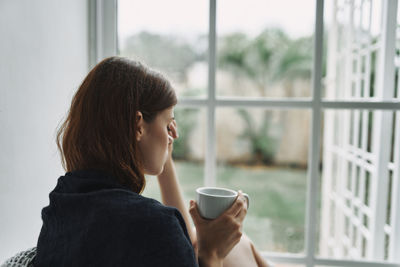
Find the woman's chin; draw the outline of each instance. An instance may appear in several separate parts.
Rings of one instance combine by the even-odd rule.
[[[164,166],[162,166],[161,169],[156,172],[156,174],[153,174],[157,176],[159,175],[163,172],[164,168]]]
[[[163,164],[160,168],[146,169],[144,171],[146,175],[156,176],[160,175],[163,171],[164,170],[164,166]]]

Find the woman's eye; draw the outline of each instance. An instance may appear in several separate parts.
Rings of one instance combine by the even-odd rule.
[[[170,131],[171,131],[171,130],[170,126],[167,126],[167,130]]]

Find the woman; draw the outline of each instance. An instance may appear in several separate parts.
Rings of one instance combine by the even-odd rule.
[[[60,128],[57,137],[57,142],[65,169],[67,173],[59,178],[56,187],[49,195],[50,204],[42,210],[43,226],[38,240],[35,266],[197,266],[221,266],[229,259],[228,255],[234,246],[242,254],[241,248],[250,248],[250,241],[241,241],[244,245],[237,245],[241,238],[241,227],[247,211],[245,200],[241,192],[231,208],[215,220],[210,221],[202,219],[198,212],[196,203],[191,200],[190,213],[196,227],[195,231],[186,227],[190,225],[189,214],[184,206],[171,155],[174,138],[178,138],[177,127],[174,117],[173,109],[177,102],[176,95],[169,82],[160,74],[150,70],[139,63],[117,57],[112,57],[103,60],[89,73],[74,96],[68,116]],[[140,196],[145,187],[145,174],[158,176],[163,199],[165,206],[155,200]]]

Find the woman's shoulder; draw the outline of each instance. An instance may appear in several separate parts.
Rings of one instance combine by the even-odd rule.
[[[152,222],[156,223],[160,227],[169,227],[173,224],[180,227],[184,226],[184,221],[182,216],[178,209],[174,207],[166,206],[158,201],[157,200],[140,195],[137,195],[131,204],[133,205],[127,208],[130,210],[136,210],[137,212],[133,219],[137,220],[137,214],[141,220],[147,223]]]
[[[117,189],[112,192],[108,192],[110,195],[109,203],[114,206],[115,210],[119,212],[134,211],[134,212],[130,214],[139,214],[142,216],[148,217],[171,216],[176,216],[176,211],[178,211],[176,208],[164,205],[157,200],[152,198],[151,198],[126,190]]]
[[[94,171],[75,171],[59,178],[56,188],[50,194],[50,205],[43,210],[45,214],[71,215],[84,214],[91,218],[93,217],[102,220],[117,220],[122,217],[126,221],[132,220],[139,221],[143,220],[147,221],[160,219],[161,218],[167,221],[176,221],[180,215],[176,208],[165,206],[155,199],[149,198],[132,191],[116,182],[114,179],[100,172]]]
[[[108,215],[114,218],[124,218],[126,223],[156,223],[160,226],[159,222],[162,222],[162,225],[181,224],[184,222],[183,218],[179,210],[174,207],[166,206],[155,199],[147,197],[125,189],[110,189],[98,193],[96,202],[101,206],[98,209],[99,213],[98,215],[103,217]]]

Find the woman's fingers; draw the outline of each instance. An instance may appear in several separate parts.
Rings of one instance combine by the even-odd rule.
[[[247,210],[246,205],[244,208],[240,210],[240,211],[236,217],[237,221],[239,221],[241,223],[243,222],[247,213]]]
[[[168,136],[168,144],[171,145],[173,144],[174,140],[171,136]]]
[[[226,213],[233,216],[233,217],[237,217],[242,210],[245,209],[247,212],[247,204],[246,200],[241,191],[239,191],[238,194],[238,196],[235,201],[233,205],[228,209]]]
[[[239,241],[242,235],[242,222],[247,211],[246,201],[241,191],[239,192],[237,198],[231,207],[220,216],[214,220],[208,220],[201,217],[198,210],[198,205],[193,201],[191,201],[189,212],[196,227],[199,254],[206,255],[214,254],[220,259],[223,260],[226,256]]]
[[[174,119],[170,124],[169,129],[170,127],[171,136],[175,139],[179,137],[177,127],[176,121]]]
[[[199,213],[197,207],[197,203],[194,201],[190,201],[190,205],[189,212],[193,220],[195,225],[199,225],[198,224],[203,222],[204,220]]]
[[[178,138],[179,136],[177,124],[175,120],[173,121],[175,132],[175,137],[173,138]]]

